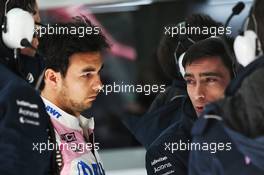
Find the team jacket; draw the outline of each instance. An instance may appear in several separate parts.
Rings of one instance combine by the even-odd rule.
[[[82,116],[78,117],[78,118],[67,113],[56,106],[46,99],[42,97],[45,104],[47,113],[51,116],[51,121],[55,130],[57,145],[56,149],[60,151],[62,156],[61,175],[105,175],[103,167],[97,151],[99,148],[99,144],[94,142],[94,132],[93,134],[94,126],[94,122],[93,118],[88,119]]]
[[[11,71],[7,67],[0,63],[0,137],[0,175],[15,175],[19,174],[28,175],[51,175],[51,152],[46,149],[40,150],[40,144],[47,143],[49,135],[48,131],[49,125],[49,115],[45,112],[45,107],[38,93],[25,81]],[[4,59],[1,56],[0,59]]]
[[[191,101],[186,97],[182,99],[177,99],[183,103],[178,104],[178,112],[173,114],[178,115],[179,120],[162,132],[158,138],[151,144],[147,150],[146,157],[146,163],[147,175],[187,175],[188,171],[189,150],[185,148],[187,144],[191,142],[191,130],[193,123],[196,118],[196,115],[191,103]]]

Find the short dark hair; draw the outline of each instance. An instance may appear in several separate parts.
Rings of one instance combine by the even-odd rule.
[[[65,76],[68,68],[70,56],[75,53],[86,52],[100,52],[107,48],[109,48],[109,44],[107,42],[105,37],[101,31],[97,34],[94,33],[90,34],[85,34],[82,38],[78,32],[72,33],[65,33],[67,32],[56,34],[46,34],[40,38],[40,43],[39,47],[41,52],[43,53],[46,58],[45,59],[46,68],[50,68],[57,72],[60,72],[64,76]],[[68,31],[74,28],[76,29],[81,28],[85,28],[89,27],[94,29],[95,27],[87,18],[82,16],[83,17],[76,17],[73,22],[56,24],[57,25],[51,25],[56,28],[62,27],[64,29],[68,28]]]
[[[179,35],[175,36],[177,37],[172,37],[168,35],[165,35],[161,40],[158,49],[158,59],[161,66],[166,75],[171,78],[177,78],[182,75],[180,75],[175,62],[174,55],[175,50],[179,41]],[[207,28],[214,27],[218,27],[222,26],[222,24],[214,20],[209,16],[204,14],[193,14],[186,18],[185,21],[190,27],[209,27]],[[200,34],[201,35],[197,34],[188,35],[188,37],[195,41],[197,41],[205,39],[211,36],[209,32],[208,35]],[[186,48],[184,48],[180,47],[178,51],[177,55],[180,55],[186,51]]]
[[[232,57],[228,54],[227,47],[230,47],[225,45],[223,38],[217,37],[213,37],[211,38],[210,38],[200,41],[197,42],[188,49],[185,54],[183,60],[182,64],[184,68],[188,65],[190,65],[193,61],[198,60],[205,57],[219,57],[227,69],[229,70],[231,78],[232,77],[234,77],[233,62]]]

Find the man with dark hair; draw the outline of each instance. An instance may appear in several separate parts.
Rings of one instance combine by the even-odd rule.
[[[77,174],[96,174],[105,175],[97,150],[99,149],[98,144],[94,142],[94,122],[93,118],[85,118],[80,113],[91,107],[92,104],[102,87],[100,76],[100,72],[103,66],[102,57],[103,51],[109,47],[104,36],[101,32],[95,31],[98,27],[93,26],[87,18],[81,16],[76,22],[54,25],[53,27],[58,29],[63,27],[64,33],[55,33],[51,35],[47,34],[41,39],[40,46],[41,50],[46,56],[46,68],[44,74],[44,83],[42,87],[41,95],[46,106],[46,110],[51,117],[51,121],[53,125],[56,135],[56,140],[59,147],[62,156],[62,162],[60,165],[60,175]],[[75,29],[75,30],[84,28],[86,32],[89,29],[94,31],[94,33],[82,36],[78,33],[70,32],[66,32]]]
[[[48,142],[52,143],[54,135],[53,131],[49,130],[50,127],[48,114],[45,111],[45,107],[39,95],[22,77],[19,67],[20,65],[14,57],[14,50],[8,48],[4,43],[2,37],[5,7],[7,12],[13,8],[20,8],[34,15],[38,9],[35,0],[9,0],[6,7],[6,5],[7,0],[0,0],[0,23],[1,27],[0,32],[0,92],[0,119],[1,123],[0,130],[0,174],[6,175],[27,174],[36,174],[40,175],[49,174],[54,174],[53,170],[56,169],[50,166],[55,164],[55,157],[51,157],[51,152],[47,150],[47,147],[41,149],[39,144],[47,146]]]
[[[260,175],[264,174],[264,122],[264,111],[263,113],[264,102],[263,98],[264,94],[263,88],[264,82],[263,76],[264,70],[263,48],[264,40],[263,36],[264,32],[264,25],[263,21],[264,13],[263,9],[264,5],[264,1],[260,0],[256,0],[252,6],[252,8],[248,17],[249,23],[249,28],[255,32],[258,38],[253,40],[253,43],[261,44],[259,48],[260,57],[254,49],[255,54],[254,61],[247,65],[243,71],[239,73],[237,77],[232,81],[227,90],[225,98],[208,106],[205,110],[205,112],[194,125],[192,132],[193,142],[195,144],[207,143],[208,145],[217,144],[216,149],[212,154],[212,150],[203,150],[205,149],[191,151],[190,158],[189,169],[190,175],[234,175],[232,174],[241,175],[249,174]],[[243,47],[243,49],[249,49],[251,48]],[[243,45],[248,43],[239,43]],[[230,147],[227,149],[227,143]],[[237,56],[238,61],[241,59]],[[237,51],[242,51],[238,49]]]
[[[223,42],[221,38],[211,38],[198,42],[192,46],[190,48],[186,53],[183,60],[183,66],[185,69],[185,73],[184,77],[186,81],[187,85],[187,91],[197,115],[199,117],[204,110],[205,105],[224,97],[224,92],[231,79],[233,76],[233,64],[232,59],[228,55]]]
[[[233,73],[232,66],[232,60],[226,53],[226,48],[223,42],[220,38],[209,38],[198,42],[197,42],[188,49],[183,58],[183,66],[185,70],[184,78],[187,85],[187,91],[189,98],[187,96],[181,107],[181,111],[179,111],[180,119],[163,132],[151,145],[147,151],[146,158],[146,167],[149,175],[156,174],[182,174],[180,175],[188,174],[188,164],[189,150],[187,146],[191,140],[191,130],[194,120],[203,112],[205,105],[224,97],[224,92],[231,79]],[[188,106],[193,106],[195,112],[188,110]]]
[[[158,94],[148,110],[146,114],[139,119],[137,118],[133,120],[131,117],[124,122],[139,142],[147,149],[156,138],[167,128],[172,124],[180,120],[180,112],[183,104],[186,100],[187,94],[186,88],[186,84],[180,72],[179,67],[177,63],[180,56],[193,44],[190,40],[195,42],[210,37],[210,34],[206,35],[201,35],[197,34],[187,34],[183,36],[178,35],[174,37],[169,36],[165,35],[161,40],[158,51],[158,58],[163,70],[173,81],[171,86],[167,87],[165,92]],[[221,23],[214,21],[210,16],[202,14],[193,14],[186,18],[186,26],[193,27],[199,27],[201,28],[205,26],[209,28],[212,27],[220,27]],[[188,107],[184,108],[188,111],[193,111],[193,108],[191,104]],[[178,24],[178,26],[184,23],[182,22]]]
[[[179,56],[187,50],[189,46],[193,44],[194,43],[184,41],[180,43],[176,54],[175,52],[177,47],[180,40],[186,39],[179,35],[172,37],[169,35],[165,35],[161,40],[159,44],[158,51],[158,59],[163,71],[167,74],[166,75],[172,79],[177,79],[175,80],[182,78],[182,76],[179,71],[179,68],[174,58],[175,54]],[[205,27],[209,28],[214,27],[218,28],[223,26],[222,24],[214,20],[209,16],[204,14],[193,14],[185,18],[185,25],[185,26],[192,27],[196,27],[194,28],[201,27],[199,28]],[[211,37],[211,33],[205,34],[188,34],[187,32],[186,36],[195,42],[198,41]],[[183,24],[184,22],[180,22],[178,26]],[[218,33],[215,34],[219,35]]]

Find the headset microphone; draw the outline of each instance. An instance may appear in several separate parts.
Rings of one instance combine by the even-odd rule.
[[[239,15],[243,10],[245,8],[245,4],[243,2],[239,2],[233,7],[232,12],[232,13],[228,18],[224,26],[225,30],[224,36],[226,36],[226,29],[229,24],[231,20],[235,15]]]
[[[21,44],[21,40],[26,39],[30,42],[31,42],[33,37],[35,24],[34,25],[34,20],[32,15],[28,12],[18,8],[14,8],[10,10],[9,10],[5,17],[5,21],[3,25],[2,38],[5,45],[11,49],[13,49],[24,48]]]
[[[37,50],[34,46],[33,48],[32,44],[25,38],[21,40],[20,44],[21,46],[31,48],[35,50],[36,52]]]
[[[237,5],[233,7],[232,11],[234,15],[239,15],[244,8],[245,8],[245,4],[243,2],[239,2],[236,4]]]
[[[240,14],[244,9],[245,8],[245,4],[243,2],[239,2],[232,8],[232,12],[231,14],[228,18],[224,26],[224,33],[222,41],[224,45],[226,51],[229,56],[232,60],[232,66],[233,76],[236,77],[237,75],[238,70],[239,68],[239,64],[238,64],[234,54],[233,53],[228,46],[228,41],[227,41],[228,39],[226,35],[227,30],[226,30],[228,25],[229,25],[230,22],[233,17]]]

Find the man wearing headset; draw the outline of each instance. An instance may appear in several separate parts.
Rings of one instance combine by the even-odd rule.
[[[36,13],[37,7],[35,0],[8,0],[0,0],[0,25],[1,23],[0,35],[0,115],[0,174],[10,175],[21,174],[52,174],[51,169],[52,161],[54,161],[50,151],[43,147],[40,149],[40,145],[47,144],[48,142],[52,142],[52,129],[50,131],[49,116],[45,111],[45,107],[38,93],[23,79],[19,67],[19,60],[18,62],[20,49],[18,49],[15,55],[14,50],[9,48],[3,40],[3,34],[8,33],[15,36],[17,35],[14,33],[10,33],[10,29],[6,24],[12,20],[5,16],[5,10],[7,13],[14,8],[19,8],[24,10],[23,13],[29,12],[29,17],[32,16],[32,22],[33,20],[33,15]],[[15,26],[22,29],[25,26]],[[17,18],[21,15],[17,14]],[[50,135],[51,139],[49,140]]]
[[[204,114],[195,124],[192,131],[193,138],[192,143],[197,145],[207,143],[213,146],[210,150],[199,149],[201,150],[191,150],[189,169],[189,175],[244,175],[248,174],[261,175],[264,173],[264,112],[264,93],[263,89],[264,81],[263,77],[264,71],[264,61],[263,57],[264,41],[264,13],[263,9],[264,5],[264,0],[256,0],[253,4],[246,22],[247,26],[245,26],[244,36],[238,36],[235,41],[234,48],[237,60],[246,67],[231,83],[226,92],[226,97],[223,99],[208,106],[205,110]],[[229,149],[224,149],[227,144],[231,145]]]
[[[138,118],[134,119],[130,117],[127,121],[124,121],[125,124],[130,130],[139,142],[147,149],[156,138],[167,128],[171,125],[176,122],[180,120],[181,107],[180,107],[187,96],[186,84],[180,72],[178,64],[180,55],[186,51],[194,42],[205,39],[212,35],[209,33],[204,35],[196,34],[191,34],[185,35],[188,37],[183,37],[179,35],[172,37],[169,35],[165,35],[162,39],[159,46],[158,53],[158,58],[161,66],[163,70],[173,81],[171,86],[167,88],[165,92],[158,95],[152,103],[147,113],[139,119]],[[191,27],[200,28],[205,27],[210,28],[212,27],[217,28],[221,26],[221,23],[214,21],[210,16],[203,14],[194,14],[187,17],[184,22],[179,23],[177,27],[185,25]],[[190,103],[188,111],[193,111],[192,103]],[[195,117],[195,113],[193,112],[193,113]]]
[[[187,85],[187,91],[190,101],[187,97],[185,101],[182,105],[180,113],[181,119],[177,122],[176,122],[162,133],[151,145],[147,151],[146,158],[146,166],[148,174],[176,174],[187,175],[189,150],[187,146],[191,141],[191,133],[190,133],[194,120],[201,115],[206,105],[221,98],[223,98],[225,89],[233,76],[232,61],[228,54],[221,38],[209,38],[198,42],[197,42],[190,47],[185,53],[182,64],[185,70],[184,78]],[[187,107],[192,105],[195,111],[196,115],[189,111]]]

